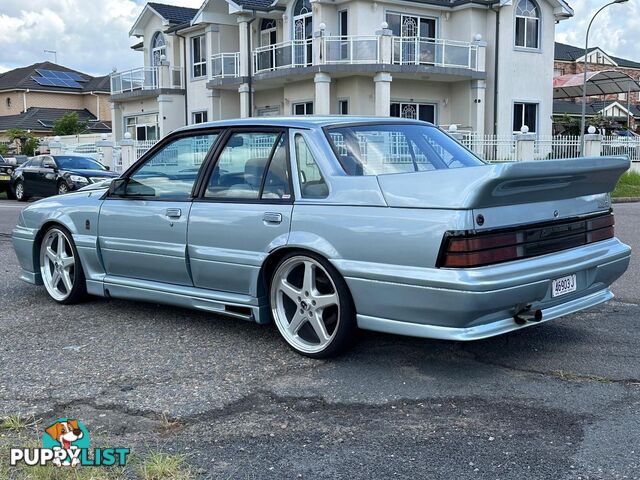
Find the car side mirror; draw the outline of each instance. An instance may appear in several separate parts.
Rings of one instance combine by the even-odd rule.
[[[117,178],[112,180],[109,186],[108,195],[112,196],[113,195],[118,196],[126,194],[126,187],[128,180],[127,178]]]
[[[42,165],[44,169],[45,168],[50,168],[55,170],[56,169],[56,165],[53,161],[49,160],[45,160]]]
[[[105,169],[108,171],[110,171],[110,166],[106,165],[105,164]]]

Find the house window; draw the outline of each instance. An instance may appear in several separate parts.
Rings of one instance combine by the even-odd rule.
[[[207,111],[199,111],[197,112],[193,112],[192,115],[192,124],[197,124],[204,123],[208,121],[208,116]]]
[[[264,19],[261,21],[260,42],[260,46],[267,46],[272,45],[277,43],[277,37],[276,20],[272,19]]]
[[[394,36],[405,37],[411,37],[436,38],[436,19],[432,18],[423,17],[416,15],[411,15],[395,13],[387,13],[386,18],[388,25]]]
[[[200,36],[192,37],[191,42],[192,50],[191,48],[192,58],[192,78],[198,78],[206,76],[206,53],[205,36],[201,34]]]
[[[312,8],[309,0],[298,0],[295,5],[293,11],[293,39],[297,41],[294,46],[293,53],[294,64],[302,66],[306,65],[310,65],[313,57],[312,50],[313,23],[312,16]]]
[[[537,122],[538,104],[534,103],[514,103],[513,126],[513,132],[521,132],[522,126],[526,125],[529,129],[529,133],[535,133],[537,128]]]
[[[131,134],[131,138],[138,141],[151,140],[157,140],[159,136],[158,114],[146,114],[142,115],[138,115],[124,118],[124,127],[125,133],[127,132]]]
[[[348,100],[339,100],[338,103],[338,114],[343,115],[348,115],[349,113],[349,104]]]
[[[156,32],[152,38],[151,47],[151,62],[152,66],[158,66],[161,62],[163,55],[166,59],[166,45],[164,37],[161,32]]]
[[[393,117],[415,119],[432,123],[436,123],[436,105],[434,104],[407,102],[396,102],[391,103],[390,116]]]
[[[531,0],[518,0],[515,10],[516,16],[516,21],[515,44],[518,47],[538,49],[539,47],[540,13],[536,4]]]
[[[557,77],[564,75],[564,70],[562,69],[554,69],[554,78]]]
[[[314,106],[313,102],[304,102],[298,103],[293,104],[293,108],[292,110],[294,115],[313,115],[314,110]]]
[[[341,36],[347,36],[348,34],[348,14],[347,10],[343,10],[338,12],[338,34]]]

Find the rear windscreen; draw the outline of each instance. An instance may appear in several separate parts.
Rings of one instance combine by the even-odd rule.
[[[434,126],[414,124],[367,124],[334,127],[326,129],[327,135],[340,162],[348,175],[359,176],[414,172],[484,165],[482,161],[461,145]]]

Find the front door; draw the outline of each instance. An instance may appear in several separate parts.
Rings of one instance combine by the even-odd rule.
[[[312,12],[304,10],[298,15],[293,18],[294,32],[294,62],[296,66],[306,66],[311,65],[313,59],[312,52],[312,39],[313,35],[312,20]]]
[[[198,199],[193,202],[189,222],[188,249],[194,285],[213,290],[258,296],[257,287],[260,268],[269,252],[275,248],[286,244],[290,226],[293,203],[286,131],[277,129],[231,130],[211,173],[204,183]]]
[[[124,277],[188,286],[192,285],[186,258],[187,227],[193,188],[201,166],[217,136],[217,132],[205,132],[179,137],[165,144],[130,174],[119,188],[103,202],[100,212],[98,229],[99,243],[106,272],[109,276]]]

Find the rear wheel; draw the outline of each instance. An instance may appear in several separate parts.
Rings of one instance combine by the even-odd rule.
[[[49,295],[56,301],[63,304],[74,304],[82,300],[86,295],[86,281],[76,248],[74,244],[70,233],[62,227],[52,227],[44,233],[40,248],[40,269],[44,285]]]
[[[23,181],[17,181],[14,186],[15,198],[19,201],[27,201],[28,199],[27,193],[26,193]]]
[[[298,353],[315,358],[324,358],[336,355],[348,347],[353,340],[356,332],[355,311],[347,285],[334,267],[327,261],[321,257],[311,254],[292,253],[281,260],[272,277],[270,287],[270,301],[272,316],[280,333],[287,343]]]

